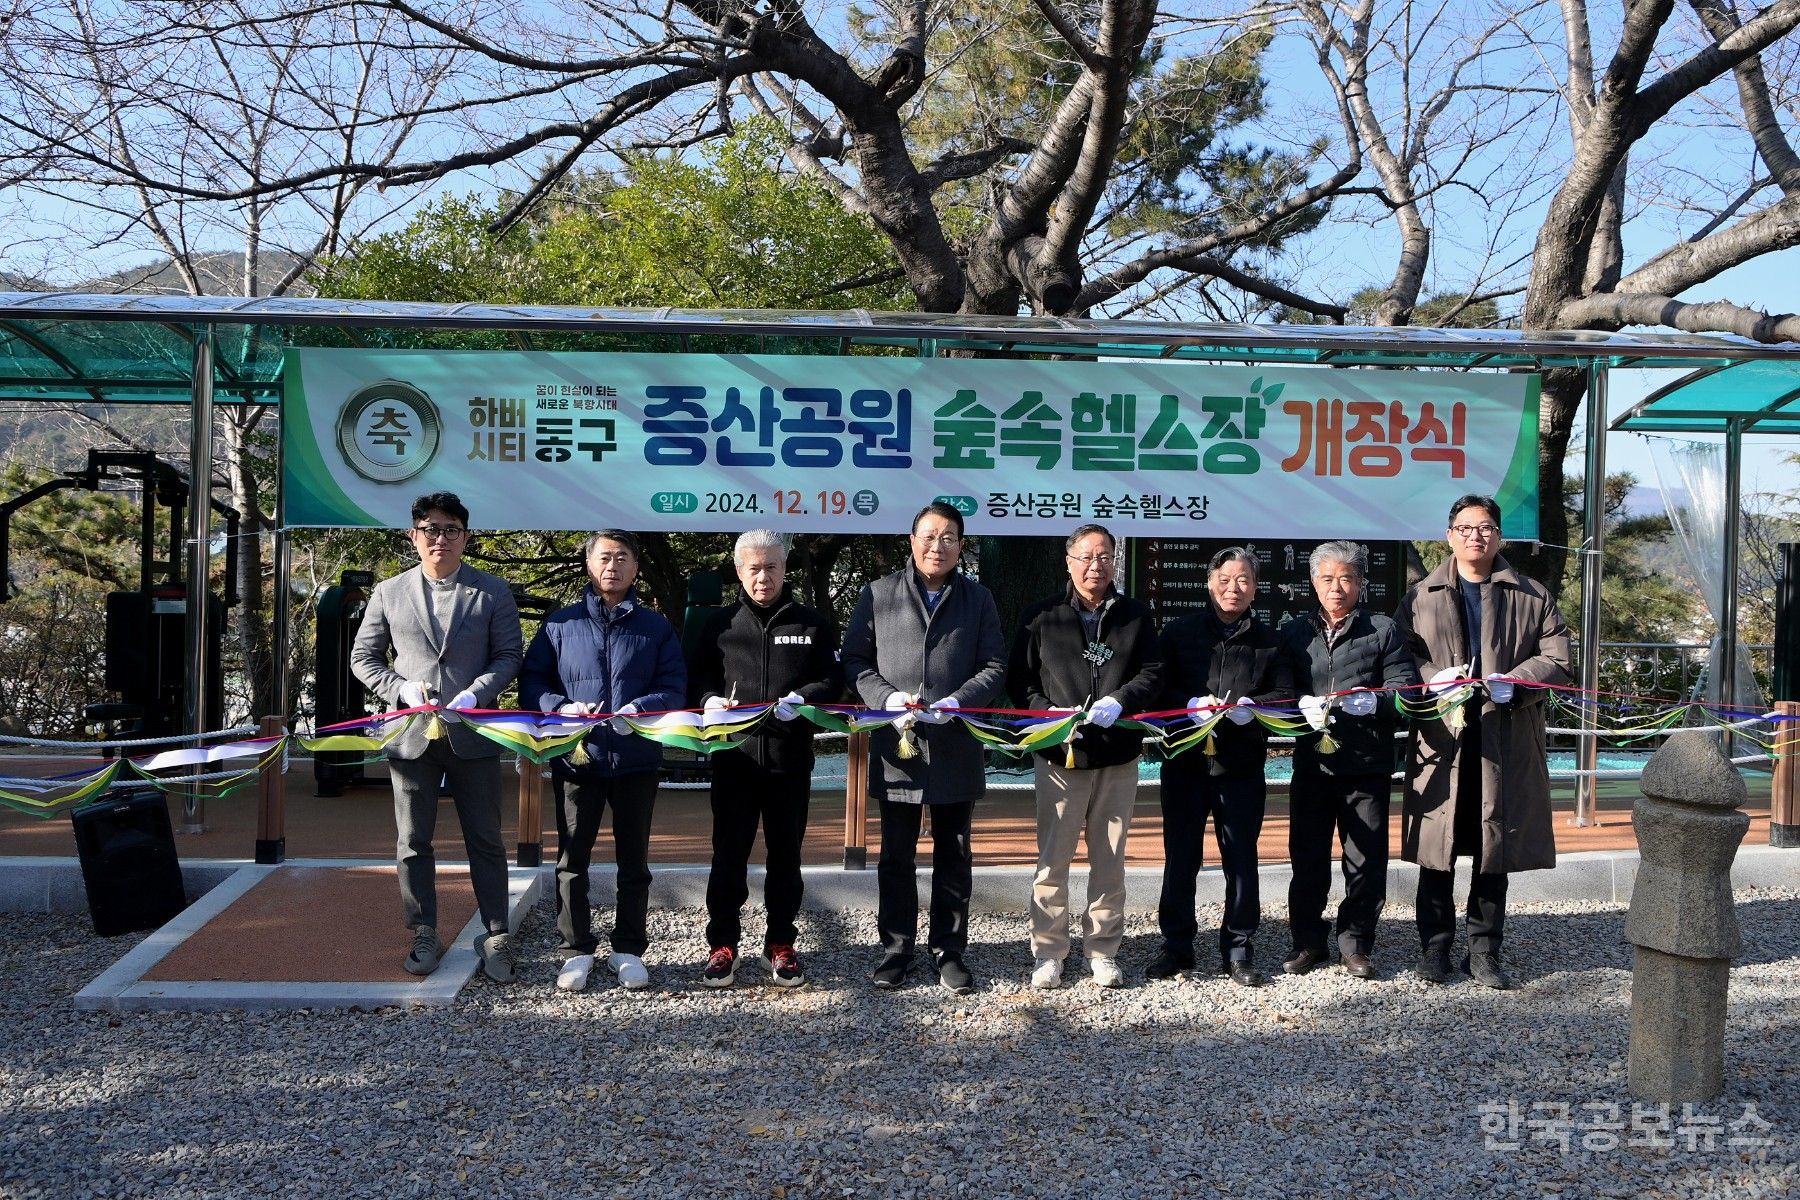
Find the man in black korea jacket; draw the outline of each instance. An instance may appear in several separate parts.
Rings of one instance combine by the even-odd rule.
[[[713,615],[702,633],[689,674],[692,696],[712,720],[729,715],[732,705],[779,701],[774,718],[763,720],[741,746],[712,754],[713,855],[707,891],[709,960],[700,982],[713,988],[732,985],[739,962],[740,912],[748,897],[747,863],[760,819],[767,853],[765,900],[768,916],[764,956],[776,984],[791,987],[805,982],[796,949],[796,917],[803,893],[800,861],[811,788],[814,725],[795,718],[794,704],[822,705],[839,699],[844,684],[835,630],[824,616],[795,600],[785,582],[786,543],[777,532],[760,528],[739,536],[732,557],[744,593],[740,602]]]

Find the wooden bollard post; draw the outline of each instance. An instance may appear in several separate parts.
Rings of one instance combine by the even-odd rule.
[[[867,866],[867,828],[868,768],[870,737],[866,731],[849,735],[846,781],[844,852],[844,870],[865,870]]]
[[[255,846],[255,863],[270,865],[285,861],[285,782],[281,770],[285,755],[277,754],[263,767],[258,783],[257,827]],[[286,733],[282,716],[265,716],[260,719],[260,737],[280,737]]]
[[[543,767],[520,754],[517,759],[518,783],[518,828],[517,865],[521,867],[539,867],[542,862]]]
[[[1776,847],[1800,847],[1800,702],[1780,701],[1773,706],[1776,713],[1787,718],[1776,722],[1774,745],[1775,762],[1772,787],[1769,844]]]

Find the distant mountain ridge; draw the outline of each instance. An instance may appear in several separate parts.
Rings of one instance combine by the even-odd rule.
[[[189,295],[193,292],[185,275],[165,256],[151,262],[65,286],[58,286],[30,276],[0,272],[0,290],[18,291],[117,294]],[[196,254],[189,259],[203,295],[239,296],[245,293],[245,255],[239,251]],[[287,252],[265,250],[258,256],[255,294],[267,295],[301,259]],[[308,287],[290,286],[286,295],[307,296],[312,294]]]
[[[1631,516],[1662,516],[1672,508],[1686,508],[1691,506],[1691,498],[1684,489],[1674,489],[1669,498],[1669,503],[1665,503],[1663,492],[1654,482],[1637,484],[1630,489],[1622,506],[1625,513]]]

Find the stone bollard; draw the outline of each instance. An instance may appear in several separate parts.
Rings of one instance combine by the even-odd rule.
[[[1730,963],[1741,951],[1741,937],[1732,898],[1730,868],[1750,821],[1739,809],[1747,797],[1745,784],[1722,750],[1715,732],[1694,730],[1672,734],[1645,767],[1632,817],[1641,856],[1626,924],[1626,939],[1634,945],[1628,1087],[1634,1098],[1661,1103],[1704,1102],[1715,1098],[1723,1091],[1723,1047]]]

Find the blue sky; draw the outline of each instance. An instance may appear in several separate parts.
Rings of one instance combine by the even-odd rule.
[[[1362,286],[1383,284],[1393,269],[1396,241],[1392,223],[1351,224],[1333,220],[1308,240],[1291,274],[1302,290],[1341,299]],[[1330,98],[1304,37],[1286,31],[1277,37],[1267,59],[1271,120],[1245,135],[1259,141],[1303,140],[1319,129],[1331,128]],[[1792,281],[1800,270],[1800,250],[1789,250],[1742,266],[1695,290],[1687,299],[1729,298],[1740,303],[1777,310],[1794,308]],[[1434,240],[1431,276],[1426,293],[1464,286],[1478,267],[1467,243],[1481,239],[1462,235],[1486,216],[1472,210],[1460,213],[1448,203],[1433,219],[1440,236]],[[1677,129],[1662,143],[1647,147],[1652,154],[1678,151],[1682,168],[1690,174],[1731,179],[1743,170],[1743,158],[1730,136],[1684,136]],[[70,239],[69,225],[78,230],[87,224],[75,211],[39,207],[40,222],[12,221],[0,249],[0,266],[34,271],[32,246]],[[1745,492],[1795,487],[1796,470],[1779,463],[1782,453],[1800,447],[1794,439],[1752,438],[1748,447]],[[1653,479],[1648,453],[1640,437],[1614,434],[1607,443],[1610,469],[1632,471],[1647,483]],[[1653,210],[1635,227],[1628,246],[1629,267],[1680,231],[1674,220],[1662,221]],[[100,274],[142,261],[148,256],[116,243],[87,255],[88,274]],[[1615,414],[1667,379],[1639,380],[1624,372],[1613,383]],[[1514,245],[1528,247],[1541,200],[1513,217]],[[1554,176],[1553,155],[1567,155],[1566,137],[1552,135],[1537,164]],[[1470,22],[1486,19],[1487,7],[1452,2],[1449,19]],[[465,191],[479,187],[478,179],[463,176],[450,182],[450,190]],[[1324,124],[1310,127],[1295,114],[1309,110],[1319,114]],[[73,282],[82,276],[66,262],[56,281]],[[1522,75],[1540,69],[1534,59],[1521,59],[1517,66]],[[1596,33],[1597,51],[1603,54],[1611,39],[1601,30]]]
[[[1354,226],[1328,222],[1296,256],[1301,271],[1294,278],[1303,291],[1328,289],[1339,299],[1364,286],[1384,286],[1392,276],[1399,245],[1397,229],[1390,221]],[[1305,38],[1291,30],[1278,34],[1265,59],[1273,120],[1249,135],[1260,139],[1301,141],[1315,130],[1294,127],[1291,116],[1295,110],[1313,110],[1327,130],[1334,120],[1331,95]],[[1671,126],[1646,140],[1632,161],[1677,161],[1683,178],[1733,180],[1749,168],[1749,137],[1741,132]],[[1718,276],[1681,297],[1689,301],[1725,299],[1767,311],[1794,312],[1800,248],[1761,257]],[[1472,205],[1458,209],[1459,191],[1447,190],[1443,208],[1430,216],[1435,231],[1425,294],[1466,288],[1479,269],[1478,257],[1462,244],[1460,224],[1485,222],[1487,215]],[[1744,494],[1800,488],[1800,470],[1782,459],[1800,448],[1800,438],[1764,435],[1745,438]],[[1627,271],[1692,230],[1698,218],[1646,206],[1626,231]],[[1606,445],[1608,471],[1631,471],[1643,484],[1655,486],[1649,443],[1639,434],[1611,434]],[[1679,372],[1617,372],[1611,381],[1610,419],[1679,376]],[[1513,216],[1514,246],[1528,248],[1547,204],[1547,193]],[[1550,174],[1569,153],[1568,129],[1560,114],[1537,160]],[[1503,155],[1521,152],[1515,143],[1484,158],[1478,153],[1471,176],[1506,166]],[[1547,82],[1541,60],[1523,57],[1516,63],[1523,81]],[[1595,52],[1603,64],[1612,40],[1604,29],[1595,28]],[[1485,21],[1487,8],[1468,7],[1457,16]],[[1499,300],[1502,314],[1517,310],[1518,296]],[[1675,115],[1694,127],[1699,123],[1680,108]],[[1727,85],[1719,103],[1729,105],[1734,98]],[[1555,39],[1560,46],[1559,30],[1544,30]],[[1571,471],[1579,471],[1579,460],[1572,456]],[[1612,19],[1596,11],[1596,23]]]

